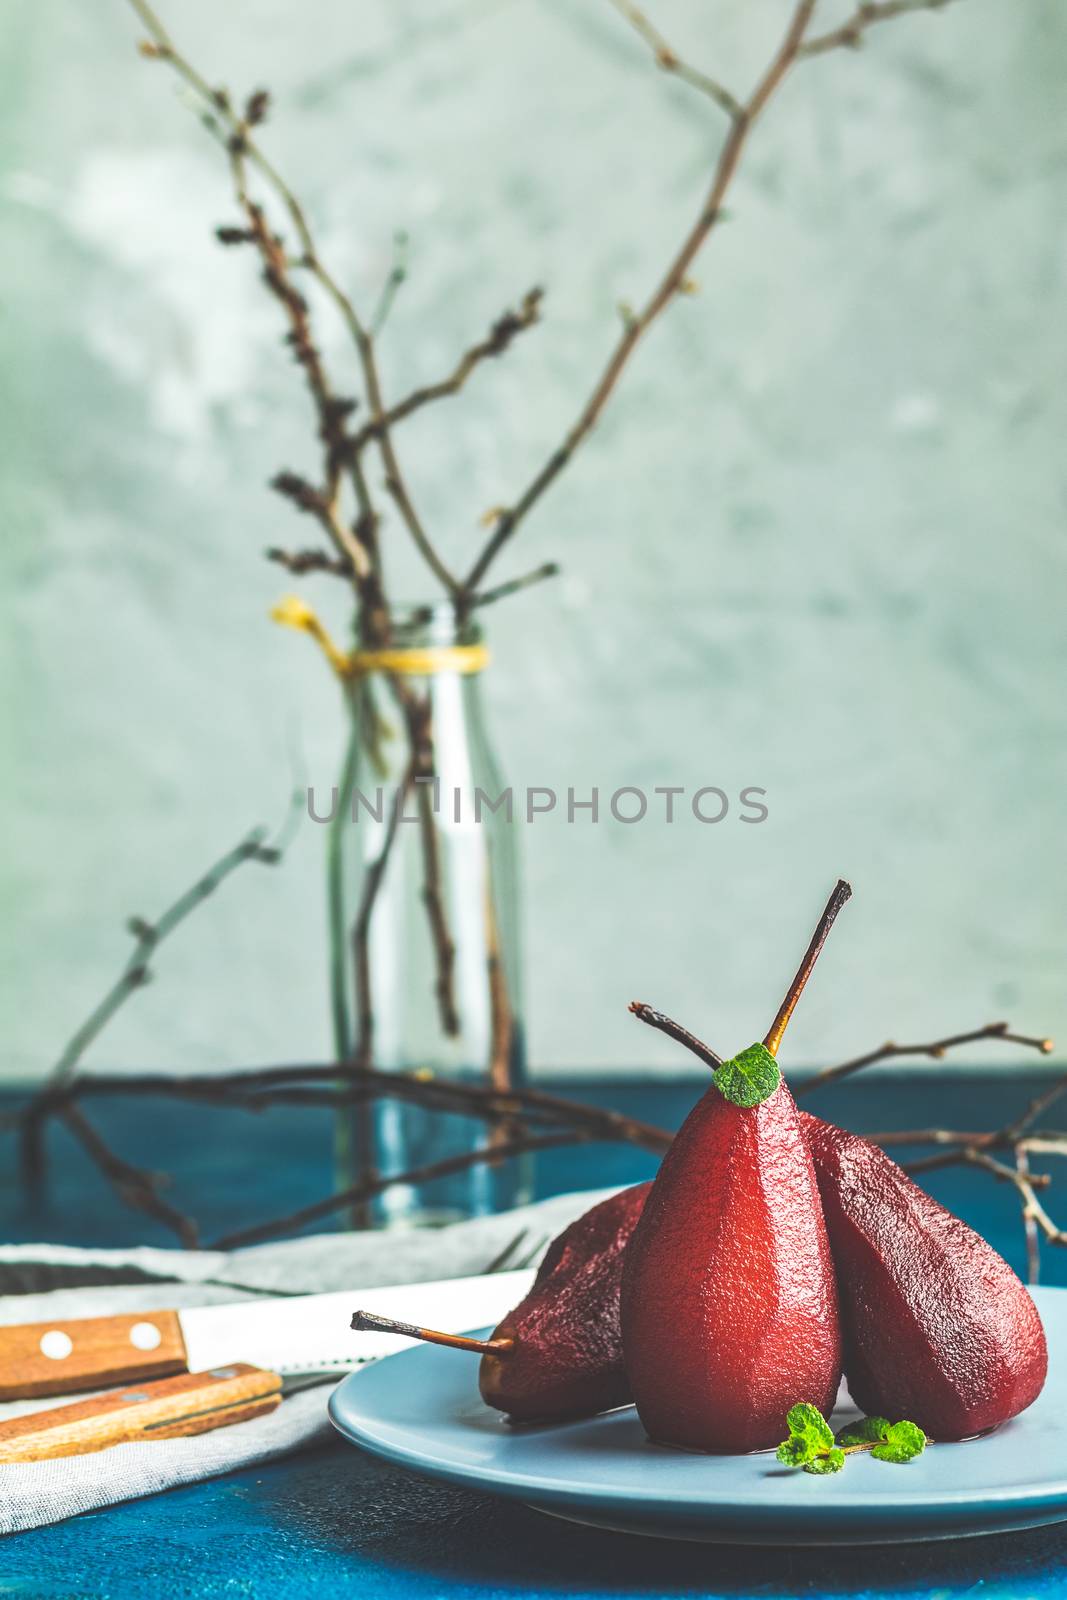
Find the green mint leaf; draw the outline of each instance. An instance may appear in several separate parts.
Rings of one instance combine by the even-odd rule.
[[[791,1436],[778,1447],[775,1458],[782,1464],[821,1474],[838,1471],[845,1457],[841,1451],[834,1448],[834,1435],[828,1423],[816,1407],[808,1403],[798,1403],[791,1408],[786,1417]]]
[[[912,1448],[916,1454],[921,1453],[927,1442],[927,1437],[922,1429],[912,1422],[907,1420],[902,1420],[890,1426],[887,1436],[888,1441],[899,1445]]]
[[[781,1464],[792,1467],[802,1466],[815,1457],[818,1447],[802,1436],[795,1435],[778,1446],[775,1457]]]
[[[870,1451],[872,1458],[885,1462],[900,1464],[910,1461],[916,1453],[907,1447],[899,1446],[887,1442],[876,1446]]]
[[[762,1043],[755,1043],[721,1065],[713,1074],[713,1082],[725,1099],[740,1107],[754,1107],[768,1098],[778,1086],[781,1076],[776,1060]]]
[[[791,1408],[786,1419],[791,1436],[802,1439],[817,1449],[828,1449],[833,1447],[834,1440],[832,1431],[820,1412],[815,1406],[808,1403],[798,1403]]]
[[[879,1460],[897,1463],[903,1463],[909,1461],[922,1453],[927,1442],[926,1434],[914,1423],[904,1420],[890,1426],[884,1442],[877,1445],[871,1452],[872,1456]]]
[[[880,1443],[890,1436],[891,1423],[883,1417],[871,1416],[860,1418],[842,1428],[836,1435],[836,1443],[840,1446],[849,1446]]]

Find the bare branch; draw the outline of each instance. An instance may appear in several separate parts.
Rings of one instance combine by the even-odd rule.
[[[531,586],[559,575],[561,569],[556,562],[547,562],[523,576],[509,580],[475,595],[470,602],[471,609],[487,606],[521,591]]]
[[[1023,1224],[1027,1258],[1027,1282],[1032,1286],[1039,1284],[1041,1259],[1040,1248],[1040,1235],[1036,1218],[1024,1203],[1023,1214]],[[1032,1176],[1029,1164],[1028,1152],[1024,1146],[1020,1145],[1015,1148],[1016,1171],[1020,1180],[1031,1180]]]
[[[796,1085],[794,1095],[799,1097],[881,1061],[909,1056],[923,1056],[940,1061],[950,1049],[987,1039],[1018,1044],[1049,1055],[1053,1047],[1052,1039],[1013,1034],[1007,1022],[994,1022],[977,1029],[921,1044],[899,1045],[890,1041],[869,1052],[822,1071]],[[1067,1089],[1067,1079],[1062,1088]]]
[[[32,1190],[43,1180],[45,1155],[43,1141],[44,1125],[55,1090],[71,1083],[87,1050],[131,997],[151,980],[150,961],[161,944],[241,866],[251,861],[273,866],[282,859],[303,806],[303,794],[296,792],[285,822],[270,844],[266,828],[254,828],[220,858],[151,923],[139,916],[130,917],[127,926],[136,943],[117,979],[68,1040],[42,1086],[24,1111],[0,1118],[0,1127],[18,1127],[21,1133],[20,1164],[23,1181]]]
[[[319,548],[290,551],[277,547],[269,547],[265,553],[267,559],[277,563],[294,575],[299,576],[312,572],[324,572],[343,577],[351,577],[352,567],[347,557],[332,556]]]
[[[1032,1100],[1021,1116],[1008,1127],[1007,1134],[1013,1140],[1019,1140],[1032,1128],[1038,1119],[1067,1093],[1067,1074],[1058,1078],[1046,1089]],[[1040,1041],[1039,1048],[1045,1053],[1050,1053],[1053,1047],[1053,1041],[1049,1039]]]
[[[481,1118],[490,1130],[486,1147],[439,1166],[385,1178],[367,1163],[358,1183],[337,1198],[316,1203],[314,1209],[229,1236],[226,1242],[272,1236],[337,1209],[358,1209],[393,1182],[427,1182],[483,1160],[496,1160],[559,1142],[620,1141],[663,1154],[671,1145],[672,1133],[616,1112],[538,1090],[387,1072],[347,1062],[316,1065],[286,1065],[219,1075],[160,1075],[79,1077],[41,1092],[20,1115],[41,1125],[50,1115],[62,1118],[84,1099],[115,1096],[170,1098],[255,1113],[271,1106],[340,1108],[384,1097],[420,1105],[431,1112]],[[1028,1155],[1039,1154],[1067,1158],[1067,1130],[1043,1129],[1013,1141],[1013,1129],[1023,1118],[994,1131],[926,1128],[869,1133],[865,1136],[886,1148],[931,1145],[933,1153],[905,1164],[912,1174],[970,1163],[1015,1186],[1026,1202],[1023,1219],[1056,1245],[1067,1241],[1036,1196],[1049,1186],[1049,1175],[1028,1172]],[[90,1152],[123,1197],[148,1210],[159,1191],[107,1150],[98,1134],[78,1130],[78,1137],[97,1141]],[[692,1048],[712,1067],[720,1057],[669,1019],[645,1006],[634,1006],[636,1015]],[[923,1050],[937,1052],[960,1040],[990,1036],[988,1028],[934,1042]],[[1000,1151],[1011,1151],[1017,1161],[1014,1170],[995,1158]],[[152,1212],[173,1227],[180,1213],[168,1218],[157,1206]],[[1006,1024],[994,1024],[995,1037],[1008,1037]]]
[[[577,1131],[562,1131],[550,1134],[517,1137],[505,1143],[485,1146],[392,1175],[377,1175],[325,1197],[320,1201],[253,1227],[226,1234],[214,1242],[211,1249],[232,1250],[290,1233],[342,1210],[362,1207],[372,1198],[394,1184],[423,1185],[468,1170],[474,1166],[559,1147],[589,1142],[590,1135]]]
[[[963,1157],[968,1163],[982,1167],[1000,1180],[1013,1184],[1022,1198],[1024,1219],[1033,1221],[1049,1242],[1058,1245],[1067,1245],[1067,1233],[1055,1224],[1038,1198],[1036,1191],[1036,1180],[1015,1167],[1008,1167],[981,1151],[969,1149]]]
[[[478,589],[488,569],[516,529],[592,431],[619,378],[643,335],[672,301],[685,290],[691,264],[721,216],[723,203],[752,130],[792,65],[814,9],[815,0],[801,0],[793,9],[790,23],[766,71],[730,127],[719,154],[709,190],[696,219],[659,284],[640,312],[630,317],[592,393],[561,445],[555,450],[514,505],[504,511],[461,586],[459,599],[466,603]]]
[[[631,1143],[658,1154],[667,1150],[673,1137],[670,1131],[607,1108],[590,1105],[544,1091],[509,1085],[501,1089],[495,1085],[370,1068],[348,1063],[284,1065],[219,1074],[100,1074],[83,1076],[47,1094],[48,1113],[58,1115],[66,1105],[103,1098],[161,1098],[259,1113],[274,1105],[331,1107],[384,1097],[491,1123],[519,1116],[538,1125],[579,1126],[596,1134],[602,1141]]]
[[[826,53],[837,48],[859,48],[868,29],[880,23],[905,14],[922,11],[940,11],[950,4],[953,0],[869,0],[858,5],[852,16],[842,26],[812,38],[802,45],[798,53],[802,58]]]
[[[384,284],[380,298],[371,319],[370,332],[372,338],[377,338],[385,325],[399,289],[407,279],[407,257],[408,235],[402,230],[394,234],[394,253],[392,266]]]
[[[712,100],[732,119],[739,119],[745,113],[742,104],[725,86],[681,60],[669,44],[640,9],[628,0],[610,0],[615,8],[631,25],[651,49],[657,66],[666,72],[677,77]]]
[[[250,861],[274,866],[281,858],[283,843],[267,844],[268,829],[257,827],[244,836],[236,845],[222,856],[151,923],[139,918],[130,918],[129,928],[135,939],[134,949],[117,980],[69,1040],[52,1068],[48,1081],[50,1087],[65,1083],[73,1074],[86,1051],[123,1004],[151,979],[149,961],[164,941],[240,867]],[[291,804],[290,813],[299,815],[305,797],[298,793]]]
[[[387,411],[374,418],[357,431],[351,442],[351,448],[358,452],[373,439],[380,438],[382,433],[432,402],[457,394],[478,365],[486,360],[505,353],[517,335],[540,321],[539,309],[544,291],[535,287],[525,295],[517,311],[507,311],[493,324],[486,338],[466,351],[449,377],[435,384],[427,385],[414,391]]]
[[[205,104],[213,117],[227,130],[231,156],[254,167],[276,195],[288,215],[301,250],[297,263],[317,280],[334,305],[354,343],[363,374],[371,420],[381,419],[385,411],[372,334],[360,317],[353,302],[321,260],[303,207],[280,173],[267,158],[250,131],[248,122],[235,111],[227,91],[215,88],[181,55],[147,0],[129,0],[150,34],[147,56],[169,63]],[[422,557],[449,593],[457,591],[457,581],[444,565],[426,534],[408,492],[386,423],[377,436],[386,476],[386,485]],[[364,535],[377,525],[362,472],[356,470],[353,477]]]
[[[200,1238],[195,1220],[170,1205],[159,1192],[169,1182],[163,1175],[151,1173],[131,1164],[113,1152],[76,1106],[70,1105],[61,1114],[61,1120],[74,1135],[110,1183],[121,1200],[130,1206],[155,1218],[173,1231],[184,1248],[196,1248]]]

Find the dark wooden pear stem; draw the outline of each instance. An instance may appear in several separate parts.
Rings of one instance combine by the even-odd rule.
[[[690,1050],[714,1070],[723,1064],[722,1058],[693,1034],[669,1017],[644,1003],[634,1001],[629,1006],[630,1012],[647,1024],[663,1032]]]
[[[413,1325],[364,1311],[355,1311],[350,1325],[353,1330],[380,1332],[416,1339],[426,1342],[482,1354],[499,1354],[511,1349],[515,1340],[508,1338],[482,1340],[460,1335],[456,1335]]]
[[[784,1032],[838,913],[852,894],[851,885],[839,879],[828,901],[800,966],[779,1009],[774,1021],[764,1040],[764,1045],[772,1055],[776,1055]]]

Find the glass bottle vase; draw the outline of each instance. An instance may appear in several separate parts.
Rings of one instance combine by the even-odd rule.
[[[358,1066],[411,1075],[442,1086],[517,1088],[525,1079],[525,1044],[521,1013],[517,863],[511,803],[487,734],[481,695],[481,669],[488,657],[476,624],[458,624],[451,608],[427,606],[391,616],[387,648],[357,651],[345,688],[351,723],[348,751],[333,803],[328,845],[332,1010],[338,1060]],[[352,1227],[436,1225],[521,1204],[531,1196],[529,1157],[503,1155],[466,1166],[459,1164],[471,1151],[514,1139],[509,1126],[383,1094],[341,1108],[337,1140],[339,1185],[345,1189],[395,1175],[416,1174],[354,1204],[347,1219]]]

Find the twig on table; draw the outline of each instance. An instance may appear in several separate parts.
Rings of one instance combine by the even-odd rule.
[[[76,1106],[68,1105],[59,1115],[62,1122],[78,1140],[124,1203],[157,1219],[174,1232],[184,1248],[196,1248],[200,1240],[196,1221],[173,1206],[162,1197],[160,1190],[170,1181],[164,1174],[155,1174],[133,1165],[113,1152]]]
[[[910,1056],[923,1056],[940,1061],[950,1049],[988,1039],[1021,1045],[1047,1055],[1054,1048],[1051,1039],[1021,1035],[1011,1032],[1008,1022],[995,1022],[978,1029],[949,1036],[926,1043],[901,1045],[890,1041],[869,1052],[822,1071],[794,1086],[794,1096],[799,1097],[881,1061]],[[1067,1089],[1067,1078],[1062,1088]]]
[[[1032,1286],[1039,1284],[1041,1259],[1040,1248],[1040,1234],[1036,1219],[1025,1203],[1023,1209],[1023,1222],[1027,1260],[1027,1282]],[[1025,1181],[1032,1179],[1028,1153],[1024,1146],[1018,1145],[1015,1151],[1016,1170],[1020,1179]]]
[[[581,1126],[605,1142],[627,1142],[660,1154],[672,1143],[672,1132],[614,1110],[575,1101],[543,1091],[512,1085],[500,1092],[490,1085],[404,1072],[390,1072],[341,1063],[307,1065],[298,1064],[220,1074],[196,1075],[94,1075],[77,1078],[49,1098],[48,1114],[56,1114],[66,1105],[99,1098],[166,1098],[258,1114],[274,1105],[334,1107],[378,1098],[395,1099],[445,1113],[493,1121],[516,1117],[540,1125]]]
[[[1067,1093],[1067,1075],[1063,1075],[1055,1080],[1051,1085],[1032,1100],[1022,1115],[1008,1126],[1007,1133],[1013,1142],[1022,1138],[1034,1125],[1038,1119]],[[1039,1047],[1044,1053],[1050,1053],[1053,1047],[1053,1040],[1041,1040]]]
[[[1061,1230],[1038,1199],[1037,1191],[1051,1186],[1051,1176],[1031,1172],[1029,1158],[1033,1153],[1067,1158],[1067,1130],[1046,1129],[1031,1133],[1035,1123],[1067,1090],[1067,1078],[1060,1078],[1030,1102],[1023,1114],[995,1130],[964,1130],[948,1128],[897,1129],[869,1133],[865,1136],[881,1147],[935,1145],[937,1152],[903,1162],[904,1168],[912,1177],[963,1164],[979,1167],[1003,1182],[1012,1184],[1021,1197],[1029,1283],[1039,1280],[1041,1236],[1055,1245],[1067,1245],[1067,1231]],[[924,1054],[939,1059],[949,1047],[993,1037],[1047,1053],[1053,1048],[1052,1040],[1010,1033],[1007,1023],[998,1023],[967,1033],[950,1036],[925,1046],[903,1047],[888,1046],[829,1071],[799,1088],[814,1087],[891,1055]],[[997,1159],[992,1152],[1011,1154],[1014,1166]]]
[[[474,1084],[413,1074],[384,1072],[353,1063],[285,1065],[221,1075],[176,1076],[162,1075],[75,1077],[44,1095],[36,1115],[61,1117],[83,1099],[112,1096],[169,1097],[214,1107],[257,1112],[272,1106],[340,1107],[383,1097],[408,1101],[435,1112],[483,1119],[491,1131],[484,1152],[461,1158],[471,1164],[562,1142],[625,1142],[657,1154],[670,1147],[672,1133],[617,1112],[541,1091],[511,1086],[504,1093],[489,1084]],[[1030,1174],[1027,1161],[1011,1170],[992,1153],[1006,1151],[1067,1157],[1067,1130],[1028,1131],[1013,1143],[1013,1129],[1022,1119],[997,1130],[926,1128],[877,1132],[866,1136],[888,1148],[904,1145],[933,1146],[933,1153],[906,1164],[912,1173],[971,1163],[1014,1185],[1024,1200],[1024,1223],[1037,1227],[1048,1241],[1062,1246],[1067,1240],[1036,1197],[1050,1183],[1048,1174]],[[385,1178],[370,1169],[335,1203],[340,1210],[363,1206],[392,1182],[427,1181],[464,1168],[450,1164],[444,1172],[437,1168]],[[718,1064],[716,1053],[651,1007],[638,1007],[636,1015],[692,1048],[711,1066]],[[268,1237],[275,1225],[284,1232],[329,1213],[333,1202],[318,1202],[312,1217],[256,1225],[255,1238]],[[494,1144],[492,1131],[509,1124],[517,1140],[545,1140],[547,1144]],[[987,1028],[947,1038],[953,1042],[989,1036]],[[177,1230],[181,1213],[169,1218],[157,1208],[155,1215]],[[130,1192],[144,1193],[144,1186],[125,1173]],[[1041,1114],[1036,1100],[1024,1116]],[[1005,1024],[996,1024],[997,1037],[1007,1037]]]
[[[31,1190],[39,1187],[44,1175],[43,1127],[48,1096],[72,1080],[87,1050],[129,999],[152,979],[151,960],[162,943],[238,869],[249,861],[274,866],[282,859],[303,809],[303,794],[295,791],[286,820],[271,843],[268,830],[260,826],[250,831],[172,902],[153,923],[134,915],[126,924],[134,939],[134,947],[118,977],[66,1043],[43,1085],[22,1114],[4,1119],[4,1126],[16,1121],[20,1129],[20,1164],[23,1180]]]
[[[1067,1245],[1067,1231],[1061,1230],[1053,1221],[1039,1200],[1036,1192],[1037,1180],[1016,1167],[1009,1167],[979,1150],[972,1149],[965,1152],[964,1159],[971,1164],[979,1166],[991,1173],[1001,1181],[1012,1184],[1022,1197],[1024,1221],[1033,1221],[1049,1242],[1058,1245]]]
[[[291,836],[288,826],[271,844],[267,828],[257,827],[244,836],[239,843],[223,855],[151,923],[139,916],[130,917],[127,926],[134,939],[134,948],[120,975],[102,999],[71,1037],[53,1067],[48,1079],[49,1088],[62,1084],[73,1074],[86,1051],[121,1007],[152,978],[150,961],[164,941],[240,867],[250,862],[274,866],[280,861]],[[291,804],[290,817],[300,817],[305,796],[298,792]]]
[[[344,1209],[361,1206],[393,1184],[423,1185],[460,1173],[480,1164],[565,1146],[589,1142],[591,1136],[585,1132],[576,1130],[516,1138],[506,1145],[482,1147],[399,1173],[363,1180],[308,1206],[256,1226],[226,1234],[214,1242],[213,1249],[227,1250],[242,1247],[292,1232]]]

